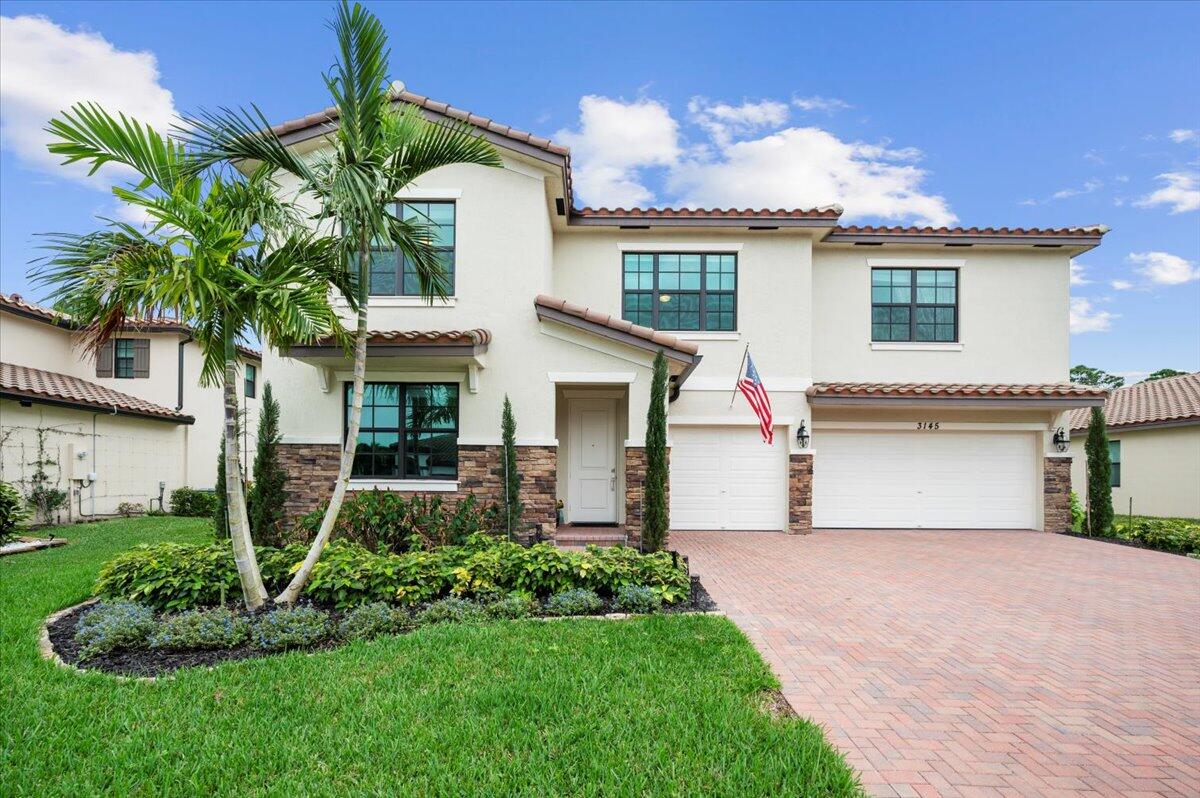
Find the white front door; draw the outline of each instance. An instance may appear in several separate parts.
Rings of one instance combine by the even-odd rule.
[[[569,449],[570,474],[567,506],[569,522],[582,524],[591,523],[613,523],[617,522],[616,477],[616,406],[614,400],[606,399],[571,400],[569,414]]]

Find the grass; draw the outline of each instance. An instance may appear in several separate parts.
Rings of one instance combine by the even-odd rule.
[[[45,615],[86,598],[102,561],[136,543],[164,540],[199,541],[209,534],[206,520],[165,518],[114,521],[57,530],[71,545],[0,559],[0,795],[345,795],[349,794],[546,796],[675,795],[859,795],[854,775],[816,726],[801,719],[773,719],[758,709],[760,693],[778,684],[745,637],[724,617],[653,617],[628,621],[510,622],[476,626],[439,626],[313,655],[296,653],[190,671],[157,683],[120,682],[100,674],[79,675],[44,662],[35,650],[38,630]]]

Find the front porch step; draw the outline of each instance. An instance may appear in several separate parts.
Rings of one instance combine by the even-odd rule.
[[[584,528],[564,526],[557,529],[555,536],[555,543],[559,548],[581,550],[588,545],[605,546],[628,546],[628,536],[623,528]]]

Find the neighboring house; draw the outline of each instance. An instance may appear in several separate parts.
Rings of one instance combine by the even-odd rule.
[[[1068,529],[1070,458],[1052,440],[1071,409],[1103,403],[1105,391],[1067,383],[1069,260],[1099,244],[1106,228],[986,229],[841,226],[839,206],[802,210],[600,209],[573,207],[569,150],[543,139],[405,91],[396,101],[418,105],[429,118],[466,120],[502,150],[504,168],[450,167],[431,172],[397,198],[396,212],[434,222],[453,288],[449,300],[423,303],[404,259],[396,251],[376,252],[372,272],[365,410],[351,489],[500,497],[500,410],[505,394],[514,402],[526,522],[553,533],[558,499],[570,524],[622,524],[636,538],[641,526],[645,431],[652,358],[661,349],[669,363],[670,514],[673,528],[806,531],[818,527]],[[282,405],[283,457],[290,472],[288,513],[293,516],[323,505],[332,489],[344,434],[351,363],[336,346],[314,345],[265,356]],[[733,389],[747,345],[771,397],[776,425],[773,446],[764,444],[750,406]],[[313,153],[337,125],[331,109],[275,128],[299,154]]]
[[[0,478],[27,493],[36,462],[38,429],[43,431],[45,459],[54,462],[46,470],[54,486],[70,492],[70,518],[114,514],[122,501],[157,507],[161,482],[164,496],[180,486],[209,489],[214,485],[223,421],[222,388],[199,386],[202,356],[188,329],[171,319],[133,320],[94,356],[76,341],[77,324],[68,316],[13,295],[0,294]],[[243,347],[239,357],[244,370],[238,395],[246,421],[242,429],[243,448],[252,454],[258,414],[255,399],[261,387],[261,355]]]
[[[1128,512],[1131,499],[1133,514],[1163,517],[1200,518],[1200,372],[1144,382],[1113,390],[1104,408],[1112,462],[1112,493],[1114,509],[1118,516]],[[1078,453],[1072,468],[1072,481],[1081,497],[1086,494],[1086,459],[1082,451],[1091,414],[1086,409],[1072,413],[1070,421],[1073,444]]]

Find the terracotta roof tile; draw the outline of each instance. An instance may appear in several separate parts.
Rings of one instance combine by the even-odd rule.
[[[1179,376],[1143,382],[1113,390],[1104,407],[1107,425],[1113,427],[1163,424],[1200,418],[1200,371]],[[1072,412],[1069,428],[1076,430],[1087,428],[1090,418],[1090,410],[1083,409]]]
[[[1043,228],[973,227],[967,228],[959,227],[875,226],[868,225],[860,226],[837,226],[832,234],[914,235],[926,235],[933,236],[1036,237],[1060,236],[1073,237],[1087,236],[1099,238],[1109,231],[1109,227],[1102,225],[1086,226],[1071,228]]]
[[[1074,397],[1089,398],[1106,396],[1107,392],[1100,388],[1069,383],[1035,384],[973,384],[828,382],[815,384],[806,390],[809,397],[932,398],[1011,398]]]
[[[115,408],[126,414],[166,419],[182,423],[192,423],[192,417],[147,401],[74,376],[6,363],[0,363],[0,390],[9,395],[47,399],[88,408],[111,411]]]
[[[428,331],[368,330],[368,344],[402,345],[406,344],[423,345],[446,345],[463,344],[486,345],[491,342],[491,334],[487,329],[478,328],[473,330]]]
[[[607,328],[619,332],[627,334],[688,355],[696,355],[700,349],[696,343],[683,340],[671,334],[635,324],[607,313],[561,299],[545,295],[538,295],[535,300],[535,306],[560,312]]]
[[[588,207],[572,209],[574,215],[586,217],[630,217],[663,218],[685,217],[696,218],[819,218],[836,220],[843,211],[841,205],[831,205],[808,209],[732,209],[646,208],[592,208]]]

